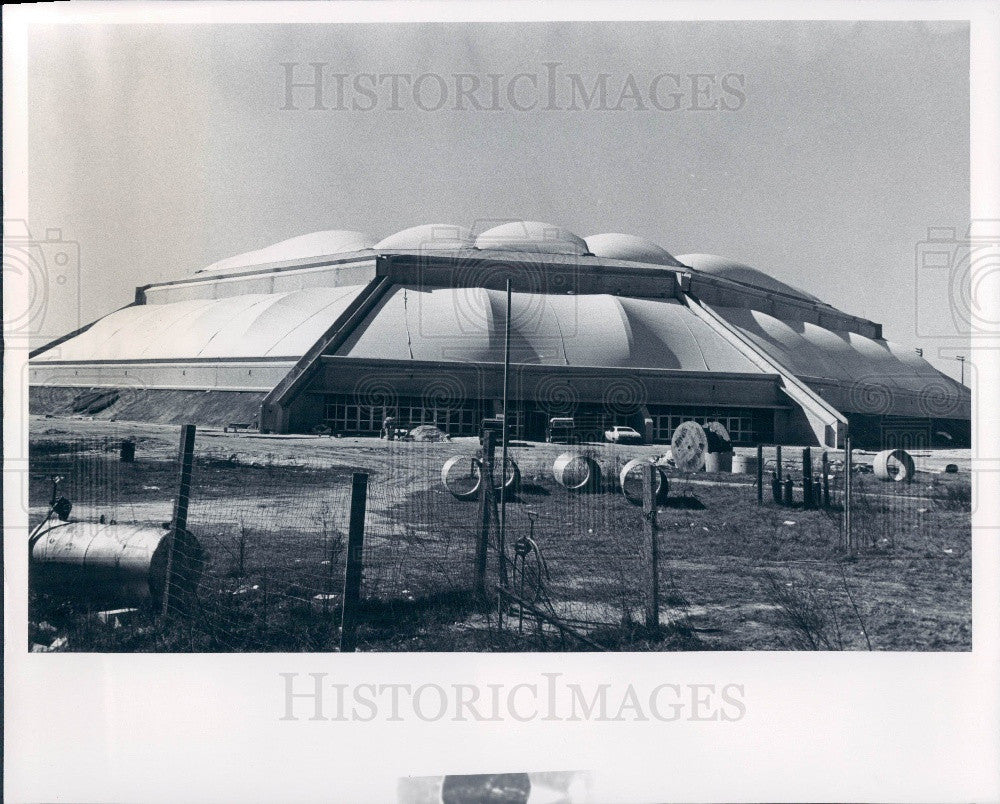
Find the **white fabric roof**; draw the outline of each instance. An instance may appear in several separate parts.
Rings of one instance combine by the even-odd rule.
[[[370,235],[361,232],[348,230],[325,230],[294,237],[259,249],[219,260],[195,273],[236,271],[267,264],[360,251],[372,248],[375,241]]]
[[[470,230],[459,226],[448,224],[426,224],[405,229],[383,239],[374,246],[374,250],[399,250],[426,251],[459,250],[473,247],[474,239]]]
[[[759,270],[724,257],[707,254],[685,254],[677,257],[682,263],[702,272],[767,290],[775,291],[822,303],[818,298],[806,292],[778,280]]]
[[[500,225],[484,231],[476,238],[475,245],[477,249],[576,255],[586,254],[588,250],[586,242],[575,234],[555,225],[536,221],[517,221]]]
[[[35,357],[33,361],[73,360],[78,361],[255,357],[301,357],[337,319],[364,287],[365,286],[321,287],[287,293],[242,295],[220,299],[201,299],[164,304],[131,306],[110,314],[79,335]]]
[[[608,295],[550,295],[516,293],[512,295],[511,361],[534,364],[760,373],[754,366],[689,310],[674,300],[621,298]],[[504,348],[505,292],[478,288],[446,288],[429,290],[398,285],[338,351],[338,355],[374,359],[480,362],[502,362]]]
[[[620,233],[603,233],[586,237],[585,241],[589,251],[596,256],[605,258],[661,265],[682,268],[682,264],[667,251],[654,242],[637,236]]]
[[[740,330],[756,344],[799,376],[835,380],[849,385],[868,382],[919,394],[932,382],[938,385],[945,381],[941,374],[912,350],[884,340],[874,340],[853,332],[829,330],[809,322],[781,320],[759,311],[742,308],[714,307],[717,312]]]

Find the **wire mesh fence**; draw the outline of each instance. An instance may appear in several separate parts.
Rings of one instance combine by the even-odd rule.
[[[786,585],[784,567],[835,561],[847,553],[890,554],[902,538],[908,556],[921,548],[941,553],[939,529],[968,527],[969,485],[916,463],[916,483],[890,482],[873,477],[867,456],[857,456],[851,477],[852,539],[847,543],[844,512],[846,467],[842,456],[811,451],[807,469],[798,450],[784,449],[780,489],[772,496],[777,455],[763,451],[761,510],[752,470],[741,478],[694,476],[667,468],[669,492],[658,506],[659,581],[650,584],[649,516],[622,493],[618,479],[632,452],[628,448],[572,449],[593,461],[601,480],[588,485],[579,465],[554,478],[551,454],[533,455],[530,444],[511,448],[524,476],[500,501],[498,476],[489,502],[441,483],[442,463],[457,451],[463,472],[472,472],[483,452],[472,442],[445,448],[409,442],[361,441],[343,454],[332,439],[325,451],[296,452],[294,440],[257,445],[249,434],[236,441],[201,432],[193,445],[191,486],[184,531],[174,532],[181,469],[175,429],[159,445],[126,439],[112,428],[100,438],[36,437],[31,443],[31,637],[33,649],[180,651],[328,651],[340,648],[353,474],[367,474],[357,641],[359,650],[577,650],[699,647],[689,621],[694,600],[730,613],[750,595],[762,595],[765,607],[776,596],[746,580],[761,567]],[[655,634],[649,630],[649,599],[654,585],[659,607]],[[77,581],[75,590],[54,583],[54,566]],[[55,502],[62,496],[73,502],[65,523]],[[812,504],[806,505],[804,478],[815,483]],[[502,550],[499,523],[501,506],[505,522]],[[482,546],[486,561],[482,574],[477,561]]]
[[[100,598],[84,592],[107,567],[79,568],[76,589],[50,590],[46,583],[31,583],[31,620],[67,633],[75,648],[226,651],[333,650],[338,648],[353,467],[332,466],[322,461],[266,455],[253,457],[225,451],[209,437],[195,441],[185,532],[170,538],[180,475],[179,456],[138,454],[123,461],[121,437],[38,440],[31,456],[32,527],[50,544],[66,526],[50,509],[58,496],[72,501],[71,524],[87,526],[74,537],[82,556],[102,526],[136,526],[129,531],[100,531],[126,551],[135,547],[135,528],[155,540],[140,575],[163,574],[166,553],[173,562],[169,575],[175,594],[164,597],[163,582],[127,587]],[[379,444],[382,460],[378,471],[370,471],[366,511],[362,595],[373,634],[384,640],[377,627],[411,608],[466,593],[471,588],[474,533],[468,520],[441,527],[444,491],[433,489],[434,458],[422,455],[417,444]],[[115,634],[103,634],[110,610]],[[35,629],[31,640],[41,648],[45,637]],[[48,550],[48,559],[74,559]]]

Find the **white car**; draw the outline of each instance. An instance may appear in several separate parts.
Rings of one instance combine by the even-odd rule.
[[[642,442],[642,436],[634,428],[626,426],[614,426],[604,432],[606,441],[614,443],[629,442]]]

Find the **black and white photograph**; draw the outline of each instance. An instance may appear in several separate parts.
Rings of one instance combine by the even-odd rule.
[[[815,661],[860,693],[930,663],[983,691],[997,678],[995,377],[1000,254],[995,145],[976,115],[996,126],[997,4],[945,3],[898,20],[873,3],[808,19],[716,4],[703,20],[685,4],[599,6],[582,15],[462,4],[219,4],[62,4],[16,17],[5,9],[4,266],[5,653],[21,678],[119,666],[158,677],[148,696],[162,712],[184,672],[266,665],[269,693],[244,698],[287,732],[333,721],[319,741],[347,741],[356,721],[494,724],[566,724],[641,722],[651,752],[659,729],[708,728],[725,743],[768,713],[735,667],[791,667],[806,684]],[[480,764],[389,761],[376,794],[350,774],[321,794],[310,777],[294,790],[199,787],[172,800],[304,800],[432,802],[920,799],[919,788],[818,781],[812,788],[670,786],[656,767],[622,787],[611,759],[571,753],[483,754]],[[162,800],[168,789],[26,782],[39,756],[14,765],[15,800]],[[940,782],[960,800],[998,800],[1000,769],[959,758]],[[466,673],[467,682],[417,683],[434,666]],[[988,694],[978,728],[999,723],[996,694]],[[866,769],[889,736],[864,736]],[[391,668],[401,685],[349,668]],[[602,724],[597,745],[631,738]],[[639,681],[659,667],[663,684]]]

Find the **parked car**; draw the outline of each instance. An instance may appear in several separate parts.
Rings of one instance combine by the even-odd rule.
[[[604,436],[606,441],[614,443],[623,443],[627,442],[636,443],[641,443],[642,437],[638,431],[631,427],[627,426],[618,426],[616,425],[605,431]]]

